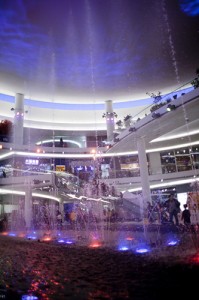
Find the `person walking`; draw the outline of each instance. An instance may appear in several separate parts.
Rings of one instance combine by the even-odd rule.
[[[173,223],[173,217],[175,220],[175,225],[179,225],[178,214],[179,212],[180,214],[180,202],[175,198],[173,193],[172,192],[169,196],[168,200],[165,203],[166,206],[168,210],[169,214],[169,222],[172,223]]]

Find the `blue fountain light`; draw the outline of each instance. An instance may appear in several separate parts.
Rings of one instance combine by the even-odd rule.
[[[143,247],[139,248],[138,248],[134,251],[137,253],[141,254],[148,253],[150,251],[149,248]]]
[[[38,238],[35,236],[29,235],[28,234],[27,239],[36,240]]]
[[[16,236],[16,234],[11,232],[7,235],[12,236]]]
[[[129,249],[129,247],[125,246],[119,246],[118,250],[121,251],[128,251]]]
[[[64,243],[69,244],[73,244],[74,242],[75,241],[68,240]]]
[[[118,248],[119,251],[126,251],[130,250],[131,246],[131,245],[127,240],[123,240],[123,239],[119,241]]]
[[[22,298],[20,299],[25,300],[37,300],[40,299],[36,296],[32,295],[22,295]]]
[[[176,246],[179,242],[179,241],[178,237],[174,235],[171,235],[167,237],[166,244],[168,246]]]
[[[27,235],[26,237],[27,239],[36,240],[37,238],[36,233],[34,230],[33,232]]]
[[[58,242],[59,243],[63,243],[66,242],[62,239],[59,239]]]
[[[171,240],[167,242],[168,247],[169,246],[173,246],[177,245],[179,241],[174,239],[175,240]]]
[[[59,238],[58,241],[58,243],[62,244],[60,243],[65,244],[73,244],[76,242],[74,241],[69,239],[63,238]]]

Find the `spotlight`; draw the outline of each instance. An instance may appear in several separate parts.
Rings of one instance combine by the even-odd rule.
[[[177,99],[177,94],[175,95],[173,95],[173,99]]]
[[[176,106],[171,104],[170,103],[167,107],[167,111],[170,111],[175,110]]]
[[[154,118],[155,119],[160,117],[161,116],[160,113],[153,112],[155,113],[152,114],[152,118]]]
[[[135,132],[136,130],[136,128],[134,127],[130,127],[129,132]]]

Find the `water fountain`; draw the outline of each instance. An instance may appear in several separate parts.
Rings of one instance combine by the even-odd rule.
[[[51,263],[56,270],[56,264],[61,268],[63,264],[69,275],[73,272],[72,268],[78,268],[80,252],[89,253],[87,260],[92,262],[91,269],[96,263],[98,267],[95,273],[100,273],[100,267],[97,263],[95,255],[101,253],[97,258],[101,264],[102,256],[109,253],[106,265],[106,272],[120,262],[117,258],[127,259],[128,262],[134,259],[132,270],[138,256],[142,255],[144,263],[147,256],[154,258],[179,255],[184,256],[197,252],[199,247],[197,226],[189,228],[189,231],[184,231],[184,227],[177,227],[170,224],[161,224],[160,209],[155,205],[147,216],[146,200],[151,201],[151,190],[150,190],[144,137],[138,137],[133,141],[137,143],[139,155],[139,163],[142,169],[141,176],[142,194],[136,196],[139,200],[134,207],[139,210],[140,219],[135,221],[124,217],[124,209],[122,214],[118,207],[119,214],[113,217],[111,210],[117,206],[112,200],[124,204],[126,198],[122,198],[120,193],[104,194],[101,181],[95,180],[82,184],[77,177],[71,174],[58,174],[55,169],[49,171],[52,180],[48,190],[48,200],[42,188],[46,185],[42,183],[46,173],[28,171],[21,185],[22,190],[17,190],[18,196],[14,196],[15,180],[11,184],[10,202],[15,209],[10,215],[7,228],[2,233],[10,236],[10,241],[17,237],[16,246],[24,237],[26,243],[21,242],[22,253],[25,257],[22,275],[26,273],[27,278],[33,278],[28,292],[42,294],[45,289],[49,291],[49,285],[58,286],[61,290],[62,284],[56,279],[57,269],[47,283],[49,267],[45,268],[46,274],[42,272],[41,267],[36,257],[41,250],[42,254],[41,260],[45,262],[48,267]],[[90,85],[95,105],[96,94],[94,70],[94,53],[91,11],[88,0],[86,2],[88,42],[90,62],[89,66],[90,78]],[[168,35],[168,42],[171,54],[171,63],[176,79],[177,84],[180,85],[180,78],[170,26],[164,1],[162,1],[163,19]],[[22,145],[22,119],[19,120],[19,116],[24,113],[22,107],[16,105],[16,127],[14,143],[15,148],[19,150]],[[55,64],[56,58],[53,53],[50,57],[51,64],[50,75],[50,94],[53,103],[55,95]],[[187,111],[182,103],[186,129],[189,133],[189,127]],[[80,282],[78,289],[85,286],[85,279],[89,273],[87,268],[86,275],[78,278]],[[25,170],[14,167],[12,171],[18,172],[17,176],[21,177]],[[156,209],[158,214],[157,222],[150,222]],[[73,263],[72,267],[66,257],[69,253],[65,249],[71,249],[70,258]],[[37,296],[26,294],[22,299],[37,299]],[[26,254],[26,248],[31,247],[31,259]],[[18,105],[23,101],[22,95],[18,95]],[[103,186],[108,185],[106,178],[103,178]],[[51,259],[54,250],[57,255],[53,257],[54,263]],[[113,273],[110,281],[114,282],[115,277]],[[64,278],[64,284],[67,285],[68,278]],[[124,292],[120,298],[127,298]],[[52,124],[54,120],[54,114],[52,110]],[[75,283],[77,274],[72,277]],[[55,166],[53,157],[51,165]],[[105,251],[98,253],[95,249]],[[55,141],[55,130],[52,135]],[[29,149],[32,141],[29,139]],[[10,261],[11,254],[6,261]],[[53,153],[56,153],[53,144]],[[57,202],[62,198],[62,203]],[[198,256],[194,259],[198,262]],[[107,262],[111,264],[107,268]],[[1,264],[0,270],[4,270]],[[102,278],[98,277],[100,283]],[[191,135],[188,140],[191,142]],[[59,218],[61,212],[62,219]],[[39,250],[36,254],[37,246]],[[47,255],[45,250],[49,255],[47,260]],[[28,263],[33,260],[32,264]],[[15,164],[13,157],[13,165]],[[59,253],[61,258],[59,261]]]
[[[141,195],[134,196],[134,212],[136,208],[135,204],[137,200],[137,209],[140,210],[140,220],[134,221],[130,218],[123,215],[124,211],[124,206],[119,212],[120,204],[117,208],[119,214],[111,215],[111,210],[116,208],[112,203],[125,203],[125,198],[121,200],[120,194],[115,197],[113,202],[110,195],[104,195],[104,185],[106,185],[104,179],[101,185],[94,180],[84,184],[84,189],[80,188],[80,184],[77,177],[71,174],[53,173],[51,174],[55,179],[55,186],[50,188],[56,190],[57,196],[63,194],[70,204],[70,211],[59,205],[52,200],[48,200],[42,199],[42,190],[41,193],[41,199],[33,197],[35,192],[30,185],[31,174],[29,174],[29,179],[25,181],[25,195],[22,197],[12,196],[12,203],[15,203],[16,208],[12,213],[8,221],[7,234],[13,236],[24,237],[29,240],[49,242],[50,241],[62,244],[71,244],[89,246],[94,248],[99,247],[106,247],[123,251],[146,252],[153,250],[158,251],[165,248],[182,244],[184,249],[189,247],[197,249],[198,245],[198,230],[193,228],[187,237],[182,226],[178,228],[170,224],[162,225],[160,219],[160,210],[156,206],[149,210],[147,216],[147,207],[143,205],[143,199]],[[156,210],[156,220],[150,223],[151,215],[154,219],[154,210]],[[57,219],[59,210],[61,212],[62,222]],[[34,178],[42,175],[33,175]],[[39,184],[36,189],[41,189]],[[126,193],[123,197],[127,197]]]

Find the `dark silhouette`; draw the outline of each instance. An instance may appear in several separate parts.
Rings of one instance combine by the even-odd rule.
[[[191,223],[191,218],[190,220],[191,215],[189,209],[186,207],[188,207],[187,204],[182,205],[184,206],[184,209],[182,213],[181,219],[184,223],[184,225],[190,225]]]
[[[64,143],[62,138],[60,138],[60,147],[63,147],[64,145]]]
[[[165,203],[165,207],[166,206],[169,213],[169,222],[173,223],[173,216],[175,220],[175,224],[178,225],[179,225],[178,214],[180,211],[180,203],[175,197],[174,199],[174,194],[170,194],[168,199]]]

